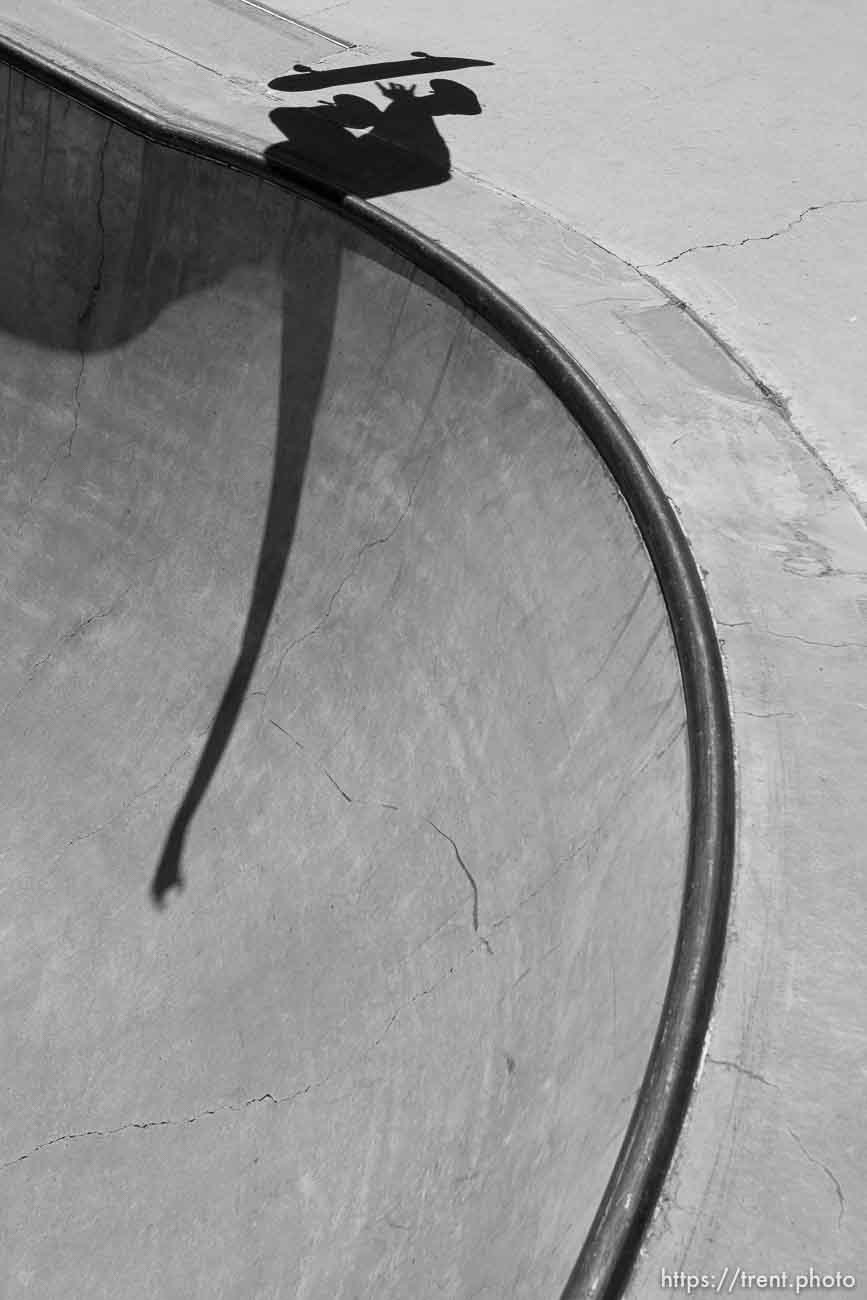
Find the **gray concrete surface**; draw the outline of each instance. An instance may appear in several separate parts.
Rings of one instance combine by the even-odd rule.
[[[3,1144],[4,1294],[12,1297],[532,1296],[556,1294],[578,1253],[624,1133],[657,1024],[680,906],[688,793],[680,679],[661,596],[629,513],[581,432],[524,363],[454,299],[336,217],[273,186],[144,142],[17,75],[4,74],[0,251],[3,589],[2,598]]]
[[[739,796],[737,869],[726,965],[702,1074],[664,1199],[629,1295],[639,1300],[661,1293],[661,1269],[700,1272],[847,1269],[867,1296],[863,1225],[867,1220],[867,1155],[863,1127],[867,1065],[864,850],[867,838],[864,577],[867,570],[862,451],[865,333],[864,295],[865,15],[855,0],[681,5],[537,1],[531,13],[492,3],[387,3],[272,0],[270,7],[328,29],[356,49],[321,54],[322,66],[405,55],[408,49],[444,50],[492,59],[496,67],[461,74],[483,103],[481,117],[449,121],[453,181],[376,202],[494,279],[578,358],[622,414],[681,518],[702,573],[723,641],[735,726]],[[263,51],[233,8],[214,0],[211,18],[227,38],[212,65],[190,46],[162,51],[115,24],[107,1],[0,0],[3,34],[158,118],[260,154],[276,137],[267,113],[286,98],[261,88],[304,54],[292,24]]]
[[[411,48],[491,59],[494,69],[467,70],[461,77],[481,97],[485,112],[478,121],[454,121],[449,132],[455,170],[474,187],[520,201],[520,209],[545,212],[571,234],[591,238],[692,307],[788,407],[795,424],[866,511],[867,473],[860,436],[867,396],[862,359],[867,351],[867,314],[860,308],[867,292],[865,154],[867,26],[858,0],[814,0],[686,4],[539,0],[530,12],[505,13],[496,0],[480,0],[470,8],[447,0],[435,6],[396,0],[273,0],[261,6],[248,0],[190,0],[183,4],[119,5],[111,1],[1,0],[3,33],[146,108],[257,147],[267,135],[262,108],[286,99],[264,89],[271,77],[300,61],[326,67],[406,56]],[[426,206],[409,206],[410,217],[425,228]]]

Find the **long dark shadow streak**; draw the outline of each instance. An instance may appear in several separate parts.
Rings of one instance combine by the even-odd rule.
[[[270,497],[241,646],[195,770],[166,838],[150,889],[154,903],[161,907],[169,890],[183,888],[182,860],[187,833],[229,744],[268,633],[291,552],[315,421],[332,340],[340,271],[340,241],[336,231],[322,235],[314,250],[311,235],[304,236],[305,218],[297,216],[289,235],[284,267],[283,328],[279,409]],[[266,160],[277,170],[286,163],[297,165],[299,148],[308,171],[325,175],[330,186],[343,194],[372,196],[442,183],[451,177],[449,150],[433,119],[440,114],[479,114],[482,109],[474,93],[459,83],[435,79],[428,94],[397,86],[384,89],[385,109],[357,96],[338,96],[333,104],[316,108],[278,109],[271,116],[289,141],[267,149]],[[346,126],[371,126],[370,135],[358,141]]]
[[[173,820],[149,889],[155,905],[162,906],[169,890],[183,888],[182,860],[186,836],[229,744],[266,638],[289,560],[298,517],[306,468],[332,342],[340,272],[341,249],[337,232],[326,234],[313,250],[304,236],[304,216],[292,223],[283,268],[281,367],[278,413],[270,494],[246,620],[238,653],[191,780]]]

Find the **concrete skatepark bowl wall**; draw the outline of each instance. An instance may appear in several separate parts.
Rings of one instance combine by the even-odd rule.
[[[724,697],[708,615],[682,537],[635,451],[577,371],[491,293],[362,210],[344,213],[244,160],[211,155],[15,68],[3,67],[0,267],[3,583],[3,958],[5,1295],[59,1296],[381,1297],[613,1295],[623,1278],[670,1155],[709,1011],[725,913],[732,789]]]

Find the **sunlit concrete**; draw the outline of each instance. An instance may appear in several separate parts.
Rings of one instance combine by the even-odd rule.
[[[459,253],[508,290],[580,358],[624,415],[681,516],[703,573],[723,639],[735,720],[739,784],[738,862],[728,959],[703,1073],[663,1206],[633,1287],[636,1298],[656,1293],[662,1267],[697,1271],[850,1268],[865,1294],[862,1225],[867,1219],[862,1124],[865,1070],[862,847],[867,829],[865,809],[864,506],[864,225],[865,19],[855,3],[732,5],[541,4],[531,14],[505,15],[501,7],[350,2],[292,7],[291,13],[358,48],[321,54],[333,62],[446,48],[494,60],[496,67],[466,73],[485,110],[480,118],[449,123],[454,177],[450,185],[379,202]],[[262,66],[252,67],[243,38],[232,47],[228,76],[198,56],[144,50],[140,41],[99,21],[102,0],[75,7],[2,0],[3,32],[151,111],[256,152],[274,140],[267,112],[284,99],[260,87],[286,69],[309,36],[277,37]],[[226,6],[215,6],[215,22],[239,22]]]

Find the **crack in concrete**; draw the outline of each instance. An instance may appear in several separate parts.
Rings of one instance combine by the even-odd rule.
[[[454,839],[430,819],[424,816],[423,820],[438,834],[450,844],[458,863],[467,879],[472,891],[472,922],[474,933],[479,934],[479,892],[477,884],[464,859]],[[358,800],[349,795],[322,763],[317,763],[328,780],[347,803],[370,807],[375,806],[386,810],[401,813],[398,805],[378,800]],[[299,749],[304,750],[304,745],[273,719],[269,719],[272,725],[290,739]],[[489,940],[480,935],[480,941],[490,955],[494,955]]]
[[[51,660],[62,645],[79,637],[87,627],[110,616],[134,584],[130,584],[115,597],[109,605],[81,619],[68,631],[60,636],[51,649],[33,665],[28,675],[28,683],[42,666]]]
[[[399,965],[403,966],[407,964],[413,956],[428,944],[450,924],[461,909],[461,907],[456,907],[428,934],[411,948],[401,957]]]
[[[737,1062],[708,1055],[704,1059],[709,1063],[725,1069],[731,1070],[761,1084],[766,1087],[780,1091],[779,1085],[772,1083],[760,1074]]]
[[[65,454],[67,458],[71,457],[74,443],[79,429],[81,408],[80,393],[86,366],[86,353],[81,349],[79,369],[73,391],[72,401],[73,409],[73,425],[70,433],[64,444]]]
[[[119,24],[102,15],[91,15],[100,22],[121,32],[127,36],[132,36],[143,44],[152,47],[208,72],[222,80],[235,81],[235,78],[226,77],[225,73],[171,47],[146,36],[142,33],[137,31],[131,31],[128,25]]]
[[[290,732],[274,719],[270,717],[269,721],[276,729],[289,738],[298,749],[304,750],[304,745],[295,738]],[[254,693],[258,695],[262,693]]]
[[[312,761],[319,767],[325,776],[346,802],[352,804],[356,802],[338,782],[324,764],[314,758]],[[299,741],[285,728],[274,719],[269,717],[270,724],[292,741],[298,750],[305,751],[305,746]]]
[[[472,892],[472,921],[474,933],[479,934],[479,890],[474,877],[467,866],[454,839],[428,818],[424,816],[423,820],[444,839],[450,844],[458,863],[469,882]],[[340,795],[347,803],[364,807],[377,807],[390,811],[400,813],[402,809],[397,805],[379,800],[356,799],[345,790],[321,761],[313,760]],[[303,751],[305,747],[285,728],[273,719],[268,720],[278,730],[289,738],[297,748]],[[480,942],[489,954],[493,956],[493,948],[485,936],[479,935]]]
[[[767,635],[779,639],[797,641],[806,645],[822,648],[836,649],[845,648],[854,648],[863,649],[867,648],[865,643],[854,641],[830,642],[810,639],[797,634],[780,632],[765,628]]]
[[[517,977],[512,982],[508,990],[504,991],[499,1000],[501,1002],[526,978],[536,969],[540,967],[549,957],[561,949],[564,941],[560,940],[555,944],[548,948],[534,961],[523,969]]]
[[[66,437],[58,446],[51,458],[47,467],[36,483],[27,501],[21,521],[16,531],[16,536],[20,537],[27,521],[33,511],[34,506],[45,484],[51,475],[56,463],[64,448],[69,443]]]
[[[288,655],[293,649],[319,632],[329,619],[336,601],[344,587],[356,573],[363,557],[369,550],[385,544],[391,540],[410,511],[419,487],[427,471],[436,447],[432,447],[426,456],[423,465],[410,490],[406,502],[395,523],[385,535],[365,543],[358,552],[349,570],[340,581],[328,602],[324,614],[311,629],[291,642],[282,652],[270,681],[264,692],[266,696],[277,680]],[[450,366],[460,332],[458,328],[450,341],[432,392],[425,406],[416,434],[416,440],[426,425],[436,404]],[[408,295],[408,290],[401,310],[402,315]]]
[[[867,643],[852,641],[830,642],[808,638],[799,634],[784,632],[761,626],[758,622],[747,620],[732,622],[717,620],[717,626],[728,629],[744,627],[751,627],[759,633],[776,639],[791,640],[807,645],[819,648],[838,649],[846,648],[867,649]],[[759,716],[773,716],[771,715],[755,715]]]
[[[61,646],[79,636],[90,625],[109,616],[134,584],[130,583],[109,605],[80,620],[73,628],[60,636],[46,653],[32,664],[19,690],[6,703],[0,712],[0,719],[19,700],[41,669],[52,660]]]
[[[496,929],[507,923],[514,916],[517,911],[525,906],[550,886],[555,879],[568,867],[573,864],[575,860],[592,841],[597,837],[601,830],[601,825],[597,825],[564,857],[556,861],[553,867],[529,893],[520,898],[513,908],[493,923],[490,929]]]
[[[455,841],[448,833],[444,831],[429,818],[425,817],[425,822],[438,834],[450,844],[458,863],[466,877],[471,887],[473,900],[472,909],[473,932],[478,933],[479,929],[479,893],[477,884],[472,874],[469,870],[461,854]]]
[[[736,241],[722,241],[691,246],[660,262],[650,265],[654,270],[669,265],[694,252],[728,248],[738,248],[753,242],[766,242],[779,238],[803,222],[809,215],[835,207],[867,204],[867,199],[861,198],[852,199],[834,200],[822,204],[812,205],[804,209],[794,218],[779,229],[764,235],[752,235]]]
[[[122,804],[120,808],[102,823],[88,831],[80,833],[68,841],[52,860],[52,865],[60,861],[73,846],[94,837],[118,822],[131,808],[159,788],[169,777],[174,770],[188,755],[193,746],[187,745],[180,754],[175,757],[163,773],[147,786],[133,794]]]
[[[114,124],[109,120],[98,154],[97,163],[99,182],[96,205],[96,214],[100,237],[100,245],[95,276],[84,306],[76,321],[76,331],[78,344],[79,364],[72,394],[72,411],[73,415],[71,431],[59,445],[29,497],[16,535],[20,536],[26,523],[43,488],[50,477],[59,459],[71,457],[75,440],[79,429],[81,409],[81,391],[86,365],[86,351],[83,345],[85,332],[92,316],[98,295],[101,290],[104,269],[106,237],[103,209],[106,183],[105,155]]]
[[[787,1130],[792,1138],[809,1162],[821,1169],[826,1175],[834,1187],[839,1207],[837,1222],[838,1231],[841,1226],[845,1213],[846,1206],[845,1199],[840,1183],[829,1167],[810,1153],[800,1138],[788,1124]]]
[[[788,718],[799,716],[794,713],[789,711],[775,711],[762,713],[744,709],[735,709],[735,714],[739,716],[748,716],[757,719],[770,719],[783,717]]]
[[[35,671],[52,657],[61,645],[80,636],[87,627],[110,616],[134,584],[130,584],[115,597],[109,605],[80,620],[74,627],[60,637],[51,651],[34,665],[31,673]]]
[[[91,1138],[108,1138],[132,1131],[144,1131],[155,1128],[184,1127],[192,1125],[205,1118],[231,1112],[239,1113],[250,1106],[266,1102],[278,1105],[293,1101],[316,1087],[318,1083],[310,1083],[282,1098],[268,1092],[239,1104],[232,1104],[206,1109],[192,1116],[178,1119],[143,1121],[132,1121],[108,1130],[86,1130],[60,1135],[38,1145],[29,1151],[0,1165],[0,1171],[10,1168],[31,1158],[40,1152],[56,1145]]]
[[[268,1091],[238,1103],[230,1103],[205,1109],[194,1115],[177,1119],[142,1121],[131,1121],[108,1130],[85,1130],[57,1136],[39,1144],[30,1150],[0,1165],[0,1172],[32,1158],[40,1152],[56,1145],[91,1138],[110,1138],[127,1132],[172,1127],[189,1127],[203,1119],[229,1113],[240,1113],[252,1106],[268,1103],[276,1107],[290,1104],[313,1091],[324,1086],[341,1073],[351,1072],[356,1062],[370,1053],[381,1041],[390,1026],[405,1007],[430,993],[454,972],[454,965],[442,978],[404,1003],[390,1018],[386,1028],[373,1043],[363,1047],[348,1060],[342,1061],[320,1079],[315,1079],[283,1096]]]
[[[734,366],[752,382],[767,401],[777,410],[806,452],[821,468],[858,513],[863,523],[867,526],[867,510],[797,425],[792,415],[788,400],[759,376],[753,366],[683,299],[675,293],[660,279],[652,274],[653,265],[641,265],[564,219],[553,211],[525,196],[499,186],[470,170],[453,167],[453,171],[491,192],[514,200],[523,206],[542,215],[553,222],[562,238],[564,232],[572,233],[621,265],[631,269],[663,299],[662,305],[670,305],[681,311],[727,356]],[[796,224],[811,212],[838,205],[867,203],[867,199],[856,198],[832,201],[805,209],[792,224]],[[772,235],[751,237],[760,240],[777,237]],[[677,257],[684,256],[689,250],[683,250]],[[668,262],[660,262],[655,267],[665,266]]]
[[[94,278],[87,300],[77,320],[78,347],[80,358],[80,364],[73,392],[73,426],[65,445],[65,457],[71,456],[80,421],[81,407],[80,394],[86,367],[86,335],[102,288],[106,253],[106,232],[103,207],[106,187],[106,152],[114,124],[109,120],[97,159],[99,185],[96,202],[96,216],[99,235],[99,250]]]
[[[420,472],[411,488],[406,502],[393,526],[383,536],[375,538],[365,543],[358,551],[349,569],[343,576],[328,600],[324,613],[308,631],[291,641],[283,650],[272,678],[264,693],[265,697],[279,676],[286,658],[298,646],[319,633],[331,617],[335,604],[344,588],[357,573],[365,554],[375,548],[386,544],[393,538],[412,507],[416,494],[429,465],[434,451],[430,451],[427,456]]]
[[[343,799],[350,804],[354,802],[353,798],[344,790],[324,765],[320,765],[325,776]]]
[[[402,1012],[417,1002],[431,994],[451,977],[459,965],[463,963],[476,949],[472,948],[466,952],[451,965],[448,970],[430,985],[412,996],[398,1006],[390,1015],[384,1027],[378,1036],[367,1050],[371,1051],[380,1045]]]

